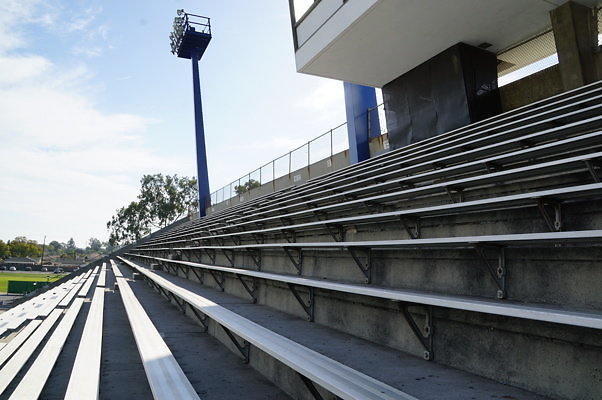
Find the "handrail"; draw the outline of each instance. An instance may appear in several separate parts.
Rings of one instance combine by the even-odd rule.
[[[346,131],[342,138],[336,138],[340,141],[335,143],[334,135],[343,135],[343,128],[348,124],[344,122],[327,131],[282,155],[277,157],[211,193],[210,197],[212,206],[237,196],[244,195],[244,193],[237,193],[236,188],[241,187],[248,183],[251,185],[256,182],[260,185],[271,182],[275,182],[276,179],[288,174],[290,176],[293,171],[303,168],[308,168],[314,162],[329,158],[332,163],[333,157],[336,153],[349,149]],[[367,109],[366,115],[368,126],[368,131],[369,137],[378,136],[386,133],[386,125],[381,123],[380,133],[374,134],[370,131],[371,127],[370,120],[375,117],[380,121],[384,122],[384,104],[382,103],[374,107]],[[317,141],[329,135],[329,153],[326,151],[317,151],[318,156],[312,158],[311,146]],[[307,154],[303,163],[293,166],[294,153],[301,151],[305,151],[306,148]],[[288,158],[288,168],[283,171],[276,172],[276,163],[284,158]],[[271,166],[271,178],[266,178],[263,172],[264,169]],[[242,192],[249,191],[246,187]],[[343,147],[338,143],[344,143]],[[325,157],[320,157],[320,155],[325,155]]]

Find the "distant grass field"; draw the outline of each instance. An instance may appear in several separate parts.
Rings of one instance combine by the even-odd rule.
[[[30,273],[8,272],[0,272],[0,293],[7,293],[8,282],[9,280],[20,281],[47,281],[47,276],[50,283],[57,280],[64,276],[64,274],[55,274],[46,272],[40,273]]]

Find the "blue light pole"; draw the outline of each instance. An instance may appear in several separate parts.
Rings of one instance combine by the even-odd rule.
[[[198,64],[211,39],[211,32],[210,19],[202,16],[186,13],[182,10],[178,10],[173,25],[173,30],[170,36],[172,53],[181,58],[191,59],[192,64],[195,122],[198,188],[199,192],[199,215],[204,217],[206,208],[210,206],[211,202],[209,190],[208,173],[203,120],[199,70]]]

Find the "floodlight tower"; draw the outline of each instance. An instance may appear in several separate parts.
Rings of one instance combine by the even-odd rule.
[[[170,35],[171,47],[171,52],[181,58],[192,59],[193,86],[195,117],[196,146],[197,158],[197,174],[199,194],[199,216],[205,216],[205,210],[210,204],[209,186],[204,131],[198,63],[205,51],[211,39],[211,32],[210,19],[207,17],[187,13],[182,10],[177,10],[177,15],[174,19],[173,26],[173,30]]]

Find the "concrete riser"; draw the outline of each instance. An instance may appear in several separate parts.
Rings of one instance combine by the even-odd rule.
[[[602,357],[602,339],[597,330],[567,326],[439,308],[432,308],[434,361],[551,397],[562,399],[596,399],[596,393],[602,392],[602,376],[599,361]],[[367,340],[401,350],[422,358],[424,350],[404,319],[397,302],[329,292],[317,290],[315,294],[315,322]],[[306,315],[287,287],[283,285],[261,281],[257,290],[258,302],[304,319]],[[305,389],[294,393],[299,381],[290,386],[298,376],[289,370],[283,371],[280,364],[268,356],[256,358],[251,356],[251,365],[296,399]],[[244,299],[251,299],[238,280],[226,279],[224,291]],[[218,338],[234,352],[239,353],[220,328],[210,328],[210,333]],[[419,326],[423,326],[425,307],[413,305],[410,310]],[[209,274],[205,274],[205,285],[219,289]],[[300,292],[303,296],[307,293],[301,288]]]

